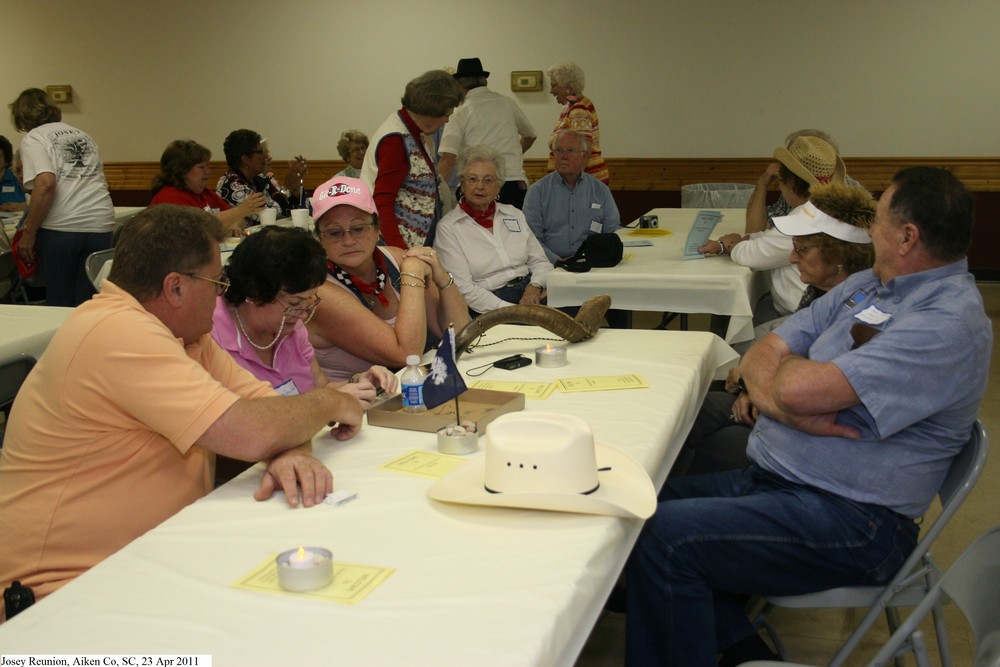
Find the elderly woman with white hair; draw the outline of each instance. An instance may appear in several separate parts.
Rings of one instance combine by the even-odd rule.
[[[555,155],[551,151],[558,132],[564,129],[570,129],[583,133],[590,143],[591,153],[585,168],[586,173],[608,185],[609,173],[601,151],[598,114],[591,100],[583,95],[585,80],[584,71],[573,62],[563,62],[552,66],[547,72],[550,82],[550,92],[563,107],[563,108],[549,141],[550,153],[547,172],[555,171]]]
[[[442,218],[438,225],[434,248],[439,254],[441,263],[448,268],[473,313],[478,314],[501,307],[518,304],[538,304],[544,301],[547,275],[553,268],[520,209],[496,201],[505,177],[504,160],[497,150],[486,146],[473,146],[461,151],[458,164],[463,197],[458,206]]]
[[[344,176],[352,178],[360,178],[364,157],[370,144],[368,136],[359,130],[351,129],[342,133],[337,144],[337,151],[346,164],[345,168],[334,176]]]

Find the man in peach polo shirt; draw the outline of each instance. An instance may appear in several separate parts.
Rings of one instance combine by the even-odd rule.
[[[311,439],[326,423],[339,422],[333,433],[340,441],[352,437],[360,428],[364,409],[357,398],[325,387],[297,397],[282,397],[235,363],[209,336],[217,294],[224,289],[218,243],[224,237],[220,222],[200,209],[161,204],[138,214],[124,230],[117,246],[113,268],[99,295],[76,309],[61,327],[18,394],[0,456],[0,533],[5,541],[0,553],[0,588],[18,580],[42,598],[211,490],[216,453],[247,461],[270,460],[254,499],[265,500],[279,487],[291,506],[319,504],[332,489],[331,471],[311,455]]]

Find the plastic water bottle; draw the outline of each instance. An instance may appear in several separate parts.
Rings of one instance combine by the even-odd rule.
[[[424,412],[427,410],[423,395],[423,386],[427,373],[420,365],[420,357],[416,355],[409,355],[406,360],[407,366],[401,376],[402,411],[412,413]]]

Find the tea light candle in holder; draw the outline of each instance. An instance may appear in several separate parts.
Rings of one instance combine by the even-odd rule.
[[[463,421],[461,425],[453,424],[438,430],[437,435],[438,449],[441,453],[455,455],[463,455],[477,452],[479,432],[474,422]]]
[[[565,347],[554,347],[549,343],[544,347],[535,348],[535,362],[538,367],[547,368],[557,368],[566,365],[567,361],[567,351]]]
[[[332,551],[317,547],[299,547],[282,552],[276,558],[276,565],[279,585],[286,590],[294,592],[302,592],[316,590],[325,587],[331,583],[333,578],[333,570]]]

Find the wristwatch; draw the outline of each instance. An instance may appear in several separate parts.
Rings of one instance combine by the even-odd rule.
[[[741,393],[748,393],[748,389],[742,376],[737,379],[737,385]]]

